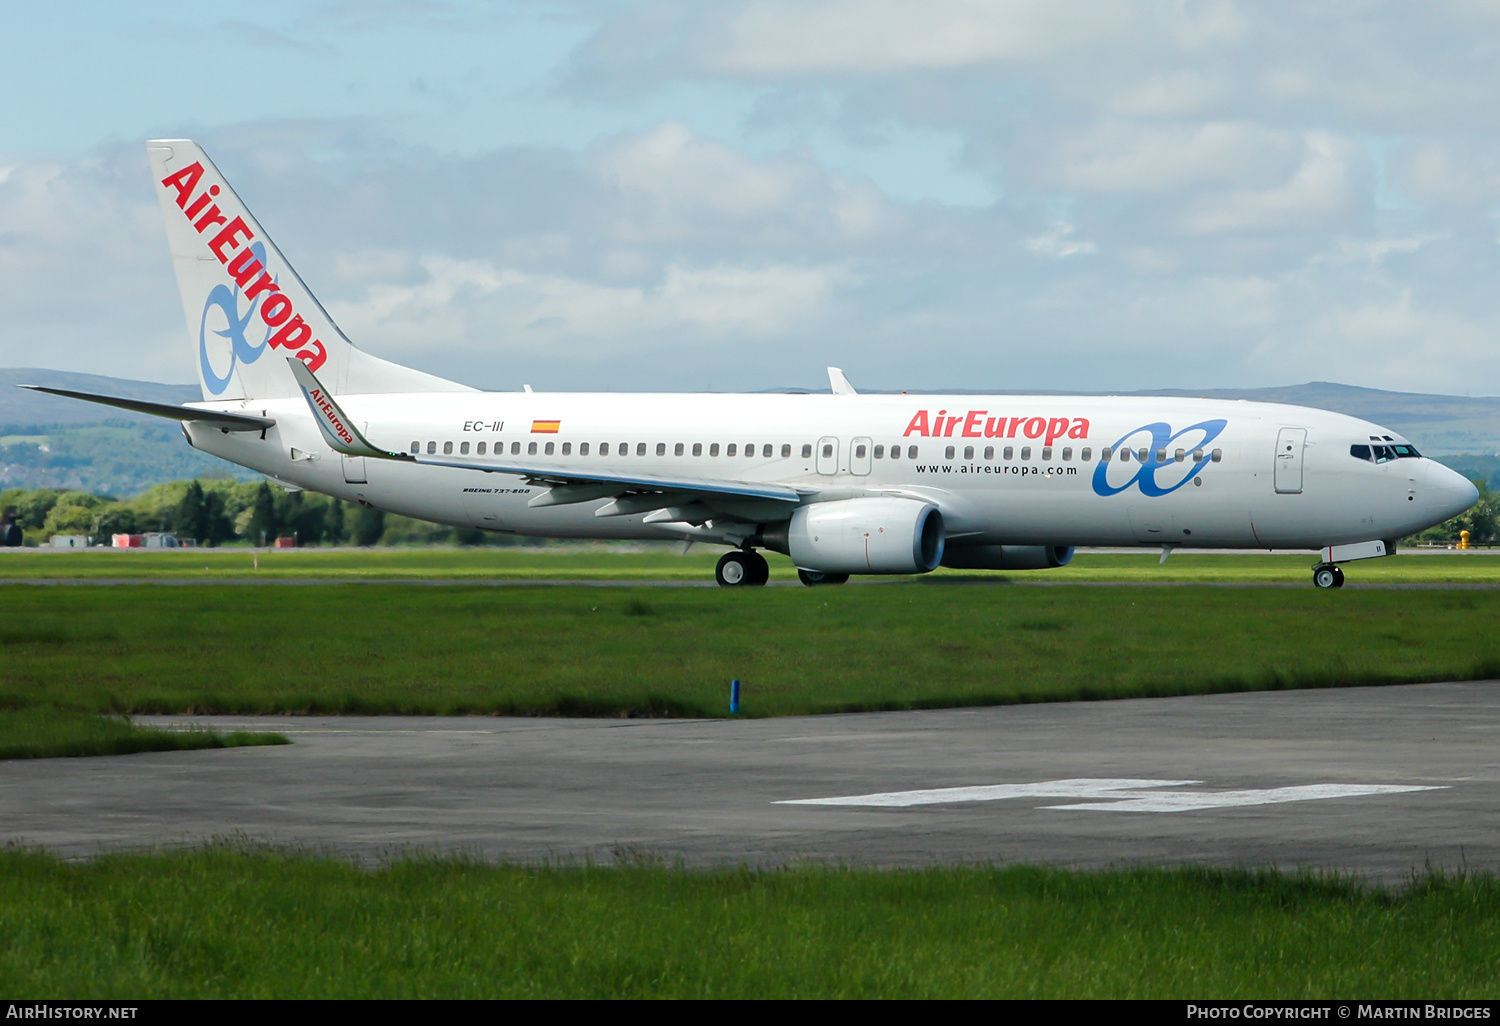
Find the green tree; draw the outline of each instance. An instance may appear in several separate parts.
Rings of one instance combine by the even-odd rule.
[[[356,515],[353,530],[353,539],[355,544],[363,547],[372,546],[378,543],[385,531],[385,515],[383,511],[369,506],[362,506]]]
[[[200,483],[195,478],[189,484],[177,506],[175,521],[175,530],[180,537],[191,539],[203,543],[209,541],[210,533],[204,492]]]
[[[324,514],[324,539],[331,544],[338,544],[347,539],[347,531],[345,523],[345,513],[343,501],[332,497],[328,502]]]
[[[244,535],[252,545],[263,546],[272,543],[277,536],[279,526],[275,499],[268,482],[261,481],[255,491],[251,505],[251,514]]]
[[[141,533],[139,517],[135,510],[123,504],[114,504],[103,509],[94,528],[93,541],[97,544],[109,544],[114,534],[132,534]]]
[[[17,523],[25,530],[41,530],[48,514],[59,499],[60,493],[55,490],[43,488],[21,493],[13,502],[17,510]]]

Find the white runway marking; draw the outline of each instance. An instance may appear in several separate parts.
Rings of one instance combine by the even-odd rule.
[[[973,786],[780,801],[772,804],[862,807],[902,807],[1026,798],[1093,799],[1082,803],[1038,806],[1055,810],[1147,812],[1179,812],[1445,789],[1437,786],[1316,784],[1275,788],[1222,791],[1174,791],[1153,789],[1199,785],[1202,781],[1119,778],[1076,778],[1025,784]]]
[[[1434,790],[1444,788],[1429,786],[1392,785],[1347,785],[1323,784],[1264,789],[1253,789],[1216,792],[1156,792],[1147,796],[1130,798],[1121,801],[1045,806],[1041,808],[1072,810],[1140,812],[1174,812],[1273,804],[1325,799]]]

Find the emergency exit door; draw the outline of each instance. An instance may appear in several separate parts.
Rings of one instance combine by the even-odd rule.
[[[1275,491],[1280,494],[1293,494],[1302,492],[1303,483],[1303,456],[1308,430],[1299,428],[1281,428],[1278,434],[1274,473]]]

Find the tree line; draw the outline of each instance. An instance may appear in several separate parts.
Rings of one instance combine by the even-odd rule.
[[[94,544],[109,545],[113,535],[163,531],[208,547],[227,544],[271,545],[279,537],[294,537],[299,545],[454,544],[516,544],[516,539],[473,530],[456,529],[407,518],[312,492],[285,490],[266,481],[239,482],[228,479],[196,479],[158,484],[131,498],[45,488],[0,490],[0,509],[15,509],[15,521],[30,544],[44,543],[54,535],[85,535]]]

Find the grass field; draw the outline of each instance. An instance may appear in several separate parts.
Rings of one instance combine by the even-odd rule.
[[[102,550],[62,551],[0,549],[0,580],[48,578],[121,578],[142,577],[214,579],[271,578],[352,579],[595,580],[711,581],[720,549],[697,547],[683,557],[674,546],[569,545],[539,547],[469,548],[246,550]],[[1200,583],[1221,582],[1308,584],[1316,554],[1252,554],[1178,553],[1159,566],[1159,551],[1145,550],[1135,554],[1079,552],[1070,566],[1055,571],[1002,573],[941,570],[919,579],[928,586],[948,581]],[[1500,550],[1411,554],[1350,564],[1345,568],[1351,583],[1467,583],[1500,585]],[[773,581],[796,581],[795,571],[787,558],[768,552]]]
[[[185,750],[290,743],[280,734],[238,731],[225,734],[208,729],[164,730],[141,727],[124,719],[42,707],[0,711],[0,759],[132,754],[139,752]]]
[[[0,852],[0,993],[80,998],[541,997],[911,997],[1493,998],[1500,990],[1500,887],[1493,877],[1429,877],[1400,890],[1380,890],[1337,878],[1194,869],[1091,872],[979,867],[876,871],[807,866],[793,869],[687,872],[660,866],[525,868],[443,860],[398,862],[373,873],[328,858],[214,849],[194,853],[105,856],[79,865],[16,850]]]
[[[0,624],[0,708],[129,713],[159,712],[490,713],[588,715],[726,715],[729,679],[744,681],[744,714],[759,716],[1500,677],[1500,590],[1321,592],[1308,588],[1025,588],[958,585],[773,589],[567,588],[311,584],[288,587],[183,584],[169,587],[24,587]]]

